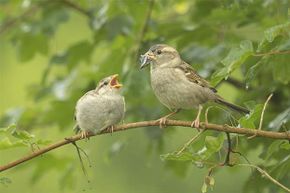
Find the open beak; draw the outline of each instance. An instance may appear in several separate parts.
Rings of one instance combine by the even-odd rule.
[[[120,75],[116,74],[114,75],[113,75],[111,80],[110,81],[110,86],[113,88],[117,88],[118,89],[122,87],[123,85],[118,82],[118,76]]]
[[[150,51],[147,52],[143,55],[140,56],[140,62],[141,64],[140,69],[141,69],[149,65],[151,61],[155,59],[155,58],[154,54]]]

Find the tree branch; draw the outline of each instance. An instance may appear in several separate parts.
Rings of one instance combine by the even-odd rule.
[[[247,88],[246,84],[234,78],[230,77],[229,77],[225,80],[224,81],[239,89],[248,90],[252,90],[252,88]]]
[[[290,135],[286,132],[278,132],[259,130],[244,128],[239,128],[233,127],[226,125],[221,125],[206,123],[201,123],[199,130],[200,129],[204,129],[217,131],[222,132],[234,133],[246,135],[252,135],[256,134],[256,137],[260,137],[276,139],[283,139],[290,140]],[[27,161],[45,153],[75,141],[81,140],[81,135],[79,134],[68,138],[52,144],[48,146],[38,150],[15,161],[9,163],[0,167],[0,172],[7,170]],[[120,125],[114,128],[114,132],[122,131],[130,129],[142,127],[159,126],[159,121],[152,120],[150,121],[146,121],[130,123]],[[192,122],[188,121],[171,120],[167,120],[166,123],[167,126],[180,126],[184,127],[193,128],[191,126]],[[102,132],[95,134],[98,135],[105,134],[111,131],[103,130]],[[89,134],[88,137],[94,136],[94,134]]]
[[[62,0],[61,3],[62,3],[70,8],[71,8],[86,16],[90,18],[91,16],[88,10],[85,9],[73,2],[69,0]]]
[[[238,164],[235,166],[243,166],[255,168],[256,170],[262,174],[262,176],[265,176],[266,177],[275,184],[277,185],[286,191],[290,193],[290,189],[285,186],[279,182],[271,176],[270,175],[270,174],[266,172],[266,171],[259,167],[255,165],[251,164]]]
[[[33,5],[28,9],[22,13],[18,16],[14,18],[8,20],[1,25],[0,26],[0,35],[2,34],[9,29],[13,27],[20,22],[25,19],[32,15],[33,15],[43,7],[45,7],[50,3],[61,3],[66,6],[77,11],[82,14],[90,18],[91,16],[89,12],[83,8],[71,1],[67,0],[56,1],[44,0],[45,1],[41,1]]]
[[[45,7],[47,3],[52,2],[47,0],[45,1],[41,1],[38,3],[34,5],[33,5],[28,9],[22,13],[18,16],[14,18],[10,19],[5,22],[4,21],[0,27],[0,35],[10,28],[15,26],[17,23],[26,18],[30,16],[35,14],[43,4]]]
[[[290,54],[290,50],[282,50],[284,51],[279,50],[276,50],[268,52],[264,53],[257,53],[252,55],[255,56],[259,56],[257,57],[262,56],[274,55],[279,54]]]

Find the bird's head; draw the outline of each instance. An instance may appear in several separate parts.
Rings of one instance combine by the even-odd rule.
[[[177,50],[170,46],[163,44],[158,44],[153,46],[143,55],[141,55],[140,59],[141,65],[140,67],[141,69],[149,65],[150,63],[152,68],[165,67],[171,67],[175,66],[180,63],[181,59],[179,54],[177,51]]]
[[[95,89],[101,94],[103,94],[109,92],[119,92],[121,87],[124,86],[120,83],[119,83],[118,79],[119,75],[117,74],[113,74],[115,75],[112,75],[102,79],[98,84],[97,88]]]

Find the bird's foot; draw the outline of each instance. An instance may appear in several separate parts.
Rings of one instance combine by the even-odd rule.
[[[106,129],[112,136],[113,131],[114,132],[115,127],[116,126],[112,125],[106,128],[108,129]]]
[[[82,131],[81,130],[81,135],[80,139],[84,139],[89,140],[89,136],[90,132],[86,130]]]
[[[195,128],[199,131],[197,132],[200,132],[199,128],[200,126],[200,115],[202,110],[202,106],[200,104],[199,107],[197,115],[194,121],[192,122],[191,127]]]
[[[166,116],[164,117],[163,117],[157,120],[158,123],[159,121],[159,126],[161,129],[167,126],[166,125],[167,116]]]
[[[199,130],[200,124],[200,120],[199,119],[195,119],[191,124],[192,129],[193,128],[195,128],[199,131],[197,132],[201,131]]]

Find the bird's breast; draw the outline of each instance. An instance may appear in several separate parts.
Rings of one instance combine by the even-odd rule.
[[[95,96],[91,95],[87,95],[80,101],[78,103],[76,107],[76,116],[77,122],[81,129],[84,130],[97,131],[105,128],[111,125],[116,124],[123,118],[125,111],[125,105],[123,97],[120,95],[99,95]]]
[[[171,109],[188,109],[197,108],[199,104],[205,103],[208,99],[207,95],[207,91],[202,87],[189,81],[185,76],[183,72],[178,69],[174,68],[164,68],[160,69],[156,68],[151,70],[151,85],[154,92],[157,97],[160,101],[162,103],[166,106]]]

